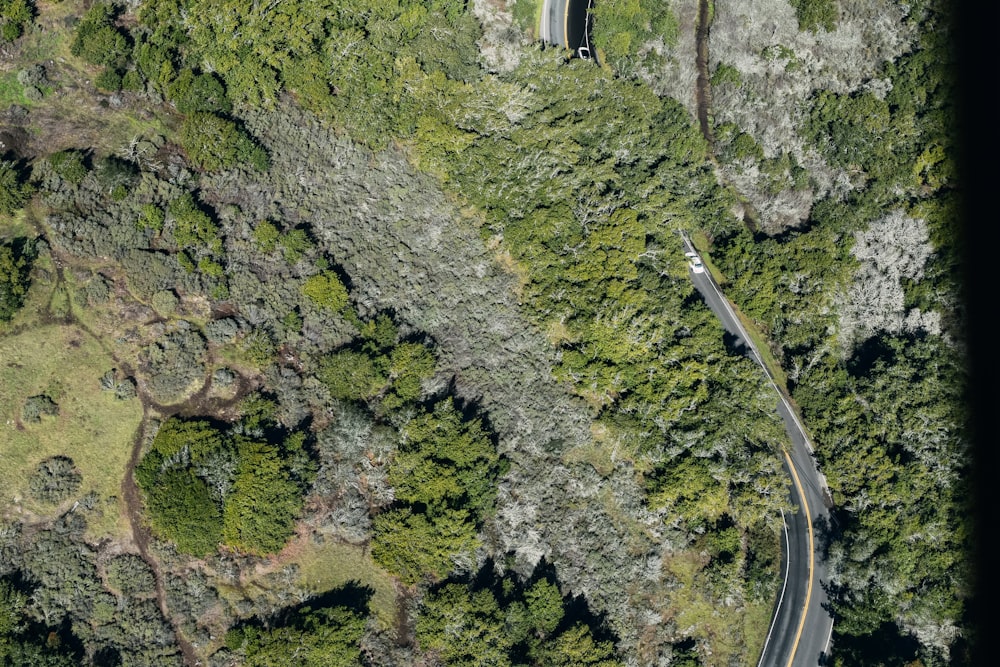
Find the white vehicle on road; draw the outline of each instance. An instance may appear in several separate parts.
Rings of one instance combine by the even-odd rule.
[[[704,265],[697,254],[693,252],[685,252],[685,257],[689,258],[689,267],[693,273],[704,273],[705,271]]]

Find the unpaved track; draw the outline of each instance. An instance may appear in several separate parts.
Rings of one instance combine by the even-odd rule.
[[[162,614],[170,623],[174,630],[176,640],[182,652],[185,664],[191,667],[199,665],[200,661],[193,647],[181,634],[178,624],[169,612],[166,597],[163,574],[157,560],[151,556],[148,549],[150,536],[142,520],[141,501],[139,492],[134,476],[135,469],[140,459],[145,439],[146,429],[150,418],[148,405],[143,401],[143,419],[133,441],[132,453],[122,481],[122,492],[134,541],[141,556],[151,568],[154,574],[157,600]]]
[[[708,69],[708,45],[710,0],[699,0],[699,12],[696,33],[696,67],[697,71],[696,88],[697,116],[702,134],[709,143],[714,153],[714,139],[709,118],[709,111],[711,104],[711,94]]]

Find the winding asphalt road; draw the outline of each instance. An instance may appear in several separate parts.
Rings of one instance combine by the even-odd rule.
[[[784,453],[786,469],[793,482],[790,491],[790,498],[796,509],[794,514],[785,516],[783,572],[783,581],[772,622],[758,667],[811,667],[825,664],[834,621],[825,608],[826,596],[821,584],[828,579],[816,536],[816,527],[829,521],[827,486],[812,457],[812,448],[803,426],[764,366],[748,335],[719,288],[708,272],[698,273],[690,271],[691,279],[711,310],[716,314],[726,331],[735,338],[734,346],[742,349],[763,367],[776,391],[777,408],[791,440],[791,450]],[[686,237],[683,241],[689,250],[694,251]]]
[[[540,40],[546,43],[574,50],[574,54],[579,55],[577,49],[588,43],[588,39],[585,28],[587,20],[587,10],[591,0],[543,0],[543,4],[539,29]]]
[[[826,596],[821,583],[826,580],[826,569],[819,552],[815,532],[817,526],[828,522],[827,500],[829,496],[825,480],[812,459],[812,448],[804,429],[787,400],[777,386],[728,302],[708,272],[692,273],[690,277],[712,311],[717,315],[726,331],[735,338],[734,346],[740,347],[764,369],[776,393],[776,406],[791,440],[791,450],[784,453],[786,470],[792,480],[790,498],[796,512],[784,516],[785,526],[783,544],[785,551],[782,566],[783,583],[758,667],[811,667],[825,664],[833,623],[832,618],[823,606]],[[539,34],[541,41],[574,50],[585,43],[587,14],[590,0],[543,0]],[[688,239],[683,238],[687,249],[694,251]]]

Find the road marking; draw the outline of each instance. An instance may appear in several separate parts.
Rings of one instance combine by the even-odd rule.
[[[806,496],[793,462],[788,452],[784,451],[785,457],[797,488],[806,517],[809,546],[808,563],[808,575],[809,583],[801,617],[787,665],[787,667],[791,667],[802,635],[811,597],[813,582],[814,544],[810,512]]]
[[[569,8],[571,0],[565,0],[564,25],[564,48],[570,48],[568,37],[568,18]]]
[[[785,573],[782,589],[775,610],[771,625],[768,632],[758,665],[760,667],[763,663],[770,640],[775,626],[779,616],[784,596],[787,586],[790,567],[790,544],[788,538],[788,528],[782,509],[781,514],[784,532],[786,550]]]

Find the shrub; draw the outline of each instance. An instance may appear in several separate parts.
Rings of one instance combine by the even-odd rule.
[[[204,328],[205,335],[209,342],[216,345],[221,345],[231,342],[237,335],[240,331],[240,324],[238,320],[231,318],[223,318],[209,321]]]
[[[40,501],[50,503],[57,503],[75,494],[80,488],[82,477],[79,471],[75,468],[73,460],[64,456],[54,456],[40,462],[27,482],[30,495]]]
[[[268,164],[267,154],[245,131],[232,121],[211,113],[196,112],[189,115],[182,124],[180,131],[180,142],[191,161],[195,166],[206,171],[213,171],[232,168],[244,163],[259,171],[267,170]]]
[[[197,380],[204,376],[206,370],[203,364],[206,347],[204,340],[197,331],[175,331],[165,336],[143,350],[142,359],[148,371],[148,384],[156,400],[164,401],[177,400]]]
[[[365,353],[346,350],[331,355],[322,361],[318,376],[334,398],[352,400],[366,400],[374,396],[385,383],[387,379],[377,368],[373,359]]]
[[[17,77],[18,82],[25,86],[32,86],[40,88],[48,83],[45,66],[37,63],[26,67],[18,72]]]
[[[292,229],[279,237],[278,242],[283,248],[285,261],[290,264],[294,264],[306,253],[315,246],[308,233],[303,229]]]
[[[108,563],[106,567],[106,573],[109,584],[123,593],[131,597],[137,594],[155,594],[155,577],[148,564],[138,555],[125,553],[114,557]]]
[[[23,408],[22,415],[23,420],[29,422],[40,422],[42,416],[53,416],[58,415],[58,405],[47,395],[32,396],[27,399]]]
[[[115,389],[115,397],[120,400],[128,400],[137,397],[137,386],[135,381],[133,378],[129,377],[116,384]]]
[[[202,112],[229,112],[232,106],[227,96],[222,81],[213,73],[205,73],[195,74],[191,69],[185,69],[179,75],[168,87],[168,93],[169,97],[179,111],[186,114]]]
[[[53,171],[62,178],[73,185],[79,185],[89,172],[85,162],[85,156],[82,151],[72,150],[67,150],[52,154],[47,159]]]
[[[106,68],[95,78],[94,83],[99,89],[111,92],[116,92],[120,90],[122,86],[122,77],[121,73],[114,69],[110,68]]]
[[[277,227],[271,222],[267,220],[263,220],[254,227],[253,234],[253,239],[258,249],[263,253],[269,253],[274,250],[280,237],[280,233]]]
[[[145,82],[140,72],[134,69],[126,71],[122,78],[121,87],[124,90],[135,92],[142,92],[145,87]]]
[[[348,297],[347,290],[337,276],[331,271],[323,271],[322,273],[311,276],[301,286],[301,292],[320,308],[336,312],[340,311],[347,305]]]
[[[163,228],[165,217],[164,211],[159,207],[154,204],[150,203],[142,206],[140,216],[137,221],[137,227],[141,229],[150,229],[155,232],[160,232]]]
[[[820,29],[829,32],[835,29],[837,18],[837,8],[834,0],[789,0],[795,10],[800,30],[816,32]]]

